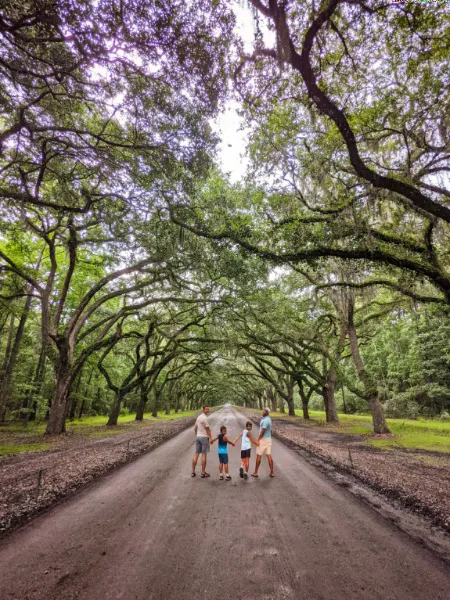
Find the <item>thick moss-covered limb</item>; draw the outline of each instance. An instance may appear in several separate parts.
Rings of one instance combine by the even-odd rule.
[[[230,230],[218,232],[205,230],[204,228],[189,224],[176,216],[173,209],[169,209],[172,221],[199,236],[218,241],[224,241],[228,240],[237,244],[249,252],[277,264],[296,264],[320,258],[337,258],[345,260],[366,260],[372,262],[388,264],[401,269],[415,273],[427,278],[443,293],[446,303],[450,303],[450,277],[434,266],[421,261],[396,255],[381,249],[359,248],[338,248],[322,246],[310,248],[294,252],[276,252],[249,242]]]
[[[368,236],[376,239],[383,242],[405,249],[405,248],[411,251],[422,255],[427,252],[427,248],[425,244],[421,244],[414,241],[405,237],[401,237],[394,235],[391,233],[384,232],[370,228],[368,230]]]
[[[316,16],[304,35],[301,48],[298,52],[288,24],[285,3],[274,0],[267,6],[257,0],[250,0],[257,10],[266,17],[272,20],[277,34],[277,50],[268,49],[264,52],[259,51],[259,55],[283,63],[290,64],[294,70],[298,72],[306,86],[309,98],[321,113],[335,123],[346,146],[350,162],[356,174],[377,188],[388,190],[407,199],[417,208],[450,224],[450,208],[433,200],[412,184],[392,177],[380,174],[368,166],[361,156],[354,132],[345,114],[318,84],[311,60],[311,55],[313,47],[319,33],[330,20],[341,4],[348,3],[348,0],[330,0]],[[358,1],[356,4],[363,10],[370,11],[369,7]]]
[[[288,373],[279,372],[277,376],[272,375],[268,369],[264,365],[268,363],[255,357],[255,362],[249,360],[249,362],[258,373],[272,385],[273,385],[280,397],[287,402],[288,406],[289,415],[295,416],[295,411],[293,399],[293,377]]]
[[[403,287],[392,281],[385,279],[371,279],[361,282],[341,281],[337,282],[317,284],[316,289],[324,289],[335,288],[364,289],[377,286],[393,289],[403,295],[420,302],[432,304],[439,304],[446,305],[447,301],[444,297],[424,296],[426,295],[416,293],[413,291]]]

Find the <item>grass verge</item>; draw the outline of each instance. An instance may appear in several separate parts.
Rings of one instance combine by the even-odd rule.
[[[149,413],[145,413],[143,422],[136,422],[134,414],[120,415],[117,426],[107,427],[108,417],[103,415],[87,417],[66,422],[66,435],[51,438],[45,443],[41,440],[46,428],[46,423],[30,423],[26,426],[20,423],[11,424],[0,426],[0,457],[28,452],[35,452],[59,448],[70,440],[76,438],[99,439],[127,432],[132,428],[140,429],[151,426],[156,423],[195,415],[200,411],[185,411],[176,413],[172,411],[168,415],[161,411],[156,419]]]
[[[339,414],[340,424],[326,424],[324,411],[310,411],[311,421],[301,421],[308,426],[324,426],[327,430],[349,434],[367,435],[367,439],[362,443],[385,449],[404,448],[410,450],[421,450],[444,453],[450,453],[450,422],[435,420],[429,420],[421,418],[417,420],[405,419],[386,419],[393,436],[373,436],[372,419],[370,415],[353,415]],[[271,415],[288,419],[292,418],[277,412]],[[302,416],[302,411],[295,411],[298,417]]]

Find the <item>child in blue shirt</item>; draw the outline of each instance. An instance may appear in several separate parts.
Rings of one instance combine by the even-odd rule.
[[[231,480],[231,476],[229,474],[228,455],[227,444],[230,444],[235,447],[235,443],[230,441],[226,436],[227,430],[225,426],[220,427],[220,434],[210,441],[212,445],[218,439],[218,446],[219,468],[219,479],[222,480],[224,479],[223,474],[223,467],[225,467],[226,480]]]

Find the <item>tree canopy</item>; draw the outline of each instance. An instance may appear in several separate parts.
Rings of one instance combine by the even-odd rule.
[[[450,267],[450,149],[449,14],[444,5],[336,0],[316,1],[250,0],[238,6],[221,0],[45,1],[11,2],[0,11],[0,419],[47,419],[47,434],[63,433],[66,420],[80,414],[109,413],[109,424],[116,424],[121,410],[133,410],[141,420],[145,411],[230,402],[253,406],[267,403],[293,414],[300,407],[308,420],[310,406],[324,408],[328,422],[338,421],[339,410],[372,412],[375,433],[388,432],[384,413],[395,416],[446,415],[450,409]],[[233,184],[220,163],[215,121],[230,101],[237,103],[248,133],[246,177]],[[251,16],[254,29],[242,40],[236,24],[245,9]]]

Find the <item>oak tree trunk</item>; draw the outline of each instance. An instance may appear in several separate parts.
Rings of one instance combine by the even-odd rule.
[[[108,419],[107,426],[116,426],[118,422],[118,418],[120,414],[121,405],[124,395],[121,389],[116,389],[115,396],[112,408]]]
[[[391,433],[386,422],[383,409],[378,396],[378,391],[375,383],[370,375],[366,370],[365,366],[360,353],[356,329],[353,322],[353,308],[351,305],[349,309],[348,332],[352,357],[360,380],[363,384],[368,400],[369,406],[372,416],[374,433],[380,434]]]
[[[309,402],[311,394],[307,395],[306,394],[301,379],[298,383],[299,392],[302,404],[302,408],[303,416],[304,420],[310,420],[309,409]]]
[[[144,416],[145,408],[147,401],[147,386],[146,386],[143,381],[140,386],[140,398],[137,406],[136,415],[136,421],[142,421]]]
[[[326,415],[326,423],[335,423],[339,422],[338,416],[335,396],[336,378],[336,373],[335,369],[332,364],[327,375],[326,384],[324,387],[324,399]]]
[[[157,386],[155,383],[154,390],[154,400],[152,412],[152,417],[157,418],[158,414],[159,396],[159,389],[158,391]]]
[[[56,385],[54,398],[51,404],[51,408],[45,433],[48,435],[56,435],[65,432],[65,423],[67,411],[68,396],[70,391],[71,383],[71,374],[67,364],[60,364],[57,370],[56,377]]]

